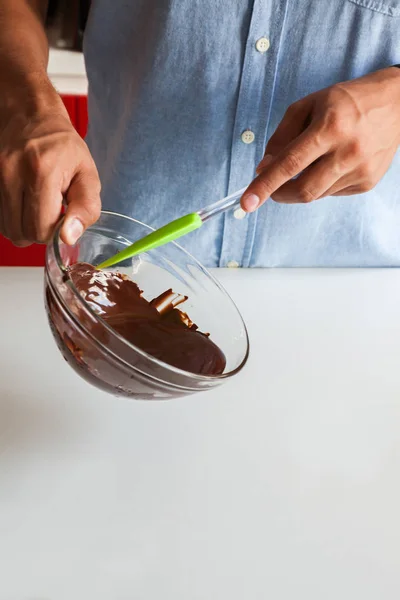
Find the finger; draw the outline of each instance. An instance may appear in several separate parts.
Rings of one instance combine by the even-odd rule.
[[[357,177],[354,172],[350,172],[337,180],[331,187],[327,189],[324,195],[327,196],[331,196],[340,195],[341,190],[344,190],[350,187],[355,187],[357,183]]]
[[[386,173],[390,165],[393,155],[389,156],[384,152],[376,156],[373,165],[363,164],[341,179],[327,191],[326,195],[335,196],[360,194],[365,193],[373,189]],[[345,190],[347,192],[342,194]]]
[[[5,236],[9,239],[16,245],[22,245],[24,238],[22,231],[22,203],[23,199],[22,190],[22,185],[9,179],[2,187],[2,230]]]
[[[310,117],[312,105],[310,97],[307,97],[289,106],[282,120],[268,142],[265,151],[265,156],[269,154],[276,155],[282,151],[287,145],[301,134],[307,127]]]
[[[2,198],[2,194],[0,189],[0,235],[3,235],[7,238],[4,225],[3,213]],[[15,245],[21,247],[26,247],[32,244],[28,241],[20,239],[19,239],[17,240],[12,240],[14,244]]]
[[[342,178],[343,173],[337,162],[334,155],[332,154],[323,157],[304,171],[297,179],[289,181],[279,188],[271,196],[274,201],[287,204],[296,203],[308,203],[323,197],[327,191],[333,187],[338,180]]]
[[[72,245],[79,239],[88,226],[96,222],[100,215],[101,208],[100,191],[100,181],[96,170],[93,166],[77,173],[73,179],[66,195],[67,207],[64,222],[60,234],[61,239],[67,244]]]
[[[359,181],[355,184],[347,186],[343,183],[337,186],[337,191],[333,191],[325,195],[334,196],[343,196],[358,195],[363,194],[372,190],[376,186],[368,181],[361,182]]]
[[[16,244],[23,239],[22,232],[22,187],[21,178],[17,177],[15,171],[15,166],[11,160],[2,161],[0,173],[0,193],[1,215],[1,230],[6,237]]]
[[[242,197],[241,204],[243,209],[248,212],[252,212],[260,206],[279,188],[288,181],[297,176],[319,158],[325,154],[331,148],[326,138],[320,137],[318,127],[311,125],[292,142],[279,154],[270,163],[254,181],[250,185]]]
[[[21,199],[20,203],[21,215],[20,221],[19,221],[21,225],[21,232],[18,238],[14,239],[12,239],[13,244],[18,247],[24,248],[29,246],[32,245],[32,241],[26,238],[25,234],[23,230],[23,210],[24,202],[23,193],[21,193]]]
[[[4,229],[2,211],[2,195],[1,186],[0,189],[0,234],[4,235]]]
[[[335,197],[356,195],[361,193],[359,187],[357,186],[349,186],[342,189],[338,192],[328,194],[330,195],[328,196],[335,196]]]
[[[56,225],[60,217],[62,200],[61,183],[62,175],[55,171],[50,174],[42,174],[32,181],[27,183],[24,193],[22,224],[24,238],[39,243],[46,243],[50,240]]]

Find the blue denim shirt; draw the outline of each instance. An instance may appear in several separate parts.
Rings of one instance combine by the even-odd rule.
[[[319,89],[400,62],[400,0],[93,0],[84,45],[89,82],[89,124],[88,142],[102,177],[104,208],[127,214],[155,227],[215,201],[251,182],[268,140],[291,103]],[[207,266],[239,265],[245,267],[306,266],[400,266],[400,161],[398,153],[388,173],[373,191],[359,196],[323,199],[308,205],[280,205],[269,200],[257,213],[238,220],[231,212],[208,222],[203,228],[181,240],[183,245]]]

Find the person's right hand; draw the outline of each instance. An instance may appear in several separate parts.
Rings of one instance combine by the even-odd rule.
[[[86,228],[98,219],[101,209],[99,176],[93,160],[85,143],[74,129],[60,98],[55,94],[51,105],[34,112],[14,109],[0,109],[0,232],[15,244],[21,246],[26,246],[32,243],[48,243],[61,214],[63,200],[66,205],[65,219],[61,231],[61,239],[68,244],[74,244]]]

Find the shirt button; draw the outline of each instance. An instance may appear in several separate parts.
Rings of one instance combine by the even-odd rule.
[[[270,47],[270,42],[268,38],[263,37],[258,40],[257,41],[255,47],[256,45],[256,50],[261,53],[263,53],[267,52]]]
[[[230,268],[238,268],[240,266],[238,262],[234,261],[230,261],[227,263],[227,267]]]
[[[241,220],[246,217],[246,213],[247,214],[241,207],[239,207],[234,211],[233,215],[235,219]]]
[[[250,144],[254,142],[255,138],[255,135],[253,131],[249,130],[245,130],[242,134],[241,136],[241,140],[246,144]]]

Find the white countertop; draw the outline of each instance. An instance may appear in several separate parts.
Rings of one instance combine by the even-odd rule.
[[[82,381],[63,361],[51,337],[42,305],[41,269],[4,269],[0,269],[0,600],[304,600],[397,600],[400,596],[400,270],[222,271],[216,273],[236,301],[248,325],[252,350],[250,362],[242,374],[222,388],[197,396],[163,403],[122,400],[103,394]]]
[[[48,74],[54,86],[60,94],[71,95],[87,95],[88,85],[83,55],[83,53],[56,49],[51,48],[49,54]]]

